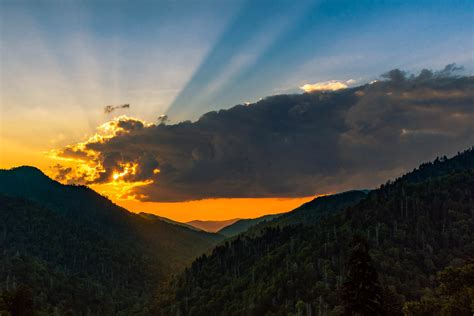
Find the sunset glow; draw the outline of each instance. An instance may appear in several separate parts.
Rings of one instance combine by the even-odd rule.
[[[181,222],[185,222],[197,219],[204,220],[224,220],[234,218],[254,218],[265,215],[282,213],[290,211],[304,203],[309,201],[315,198],[315,195],[310,197],[294,198],[248,198],[216,199],[207,199],[203,200],[173,203],[149,202],[141,202],[133,199],[115,200],[117,204],[133,212],[143,212],[150,213],[169,218]]]
[[[368,126],[377,120],[361,121],[360,117],[373,109],[349,110],[343,135],[301,134],[315,126],[324,125],[325,121],[315,122],[292,134],[299,123],[286,130],[281,127],[307,117],[308,107],[305,102],[292,106],[287,117],[272,117],[275,123],[262,123],[268,114],[253,109],[255,104],[267,102],[265,96],[306,92],[335,91],[369,83],[379,83],[380,75],[390,69],[405,66],[416,71],[426,67],[441,69],[448,63],[457,63],[472,72],[471,17],[465,8],[438,4],[434,6],[412,4],[413,8],[371,3],[370,10],[359,10],[359,3],[349,3],[336,10],[331,3],[278,3],[271,5],[255,2],[149,4],[137,7],[136,15],[130,13],[131,5],[122,2],[114,11],[91,3],[54,5],[54,1],[36,5],[28,1],[3,3],[1,14],[1,41],[2,53],[0,103],[0,169],[32,164],[61,183],[88,185],[115,202],[136,212],[147,211],[180,220],[249,217],[288,211],[317,194],[333,192],[356,185],[361,188],[367,184],[358,175],[343,167],[333,181],[321,170],[312,170],[311,159],[298,158],[314,156],[324,168],[336,159],[332,156],[356,144],[372,144],[375,140],[357,138],[362,130],[357,124]],[[241,126],[239,116],[219,124],[221,130],[188,128],[209,111],[228,109],[237,104],[248,105],[247,125]],[[439,129],[404,125],[398,130],[404,139],[433,136]],[[470,115],[458,110],[450,115],[456,123],[444,122],[442,126],[461,126],[470,120]],[[407,166],[389,166],[373,183],[398,174]],[[295,152],[306,145],[310,148],[320,148],[322,152],[300,155]],[[358,165],[358,158],[347,159],[333,164]],[[342,147],[335,149],[324,143],[325,138]],[[354,93],[363,100],[366,92],[362,89]],[[413,13],[424,9],[425,20]],[[442,99],[459,98],[453,91]],[[303,192],[295,188],[298,184],[309,188]],[[409,51],[401,52],[398,47],[411,47]],[[294,165],[298,175],[292,168],[283,173],[289,165]],[[417,97],[403,94],[403,100]],[[331,155],[329,163],[321,158]],[[345,19],[355,13],[357,19]],[[246,140],[242,135],[255,135]],[[431,153],[419,158],[431,158]],[[459,23],[448,23],[452,19]]]

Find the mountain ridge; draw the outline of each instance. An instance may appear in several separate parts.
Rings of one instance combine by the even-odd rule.
[[[227,237],[231,237],[237,235],[246,231],[251,227],[260,223],[269,221],[282,215],[283,214],[270,214],[254,218],[244,219],[240,219],[233,223],[218,230],[218,233],[226,236]]]
[[[7,284],[0,283],[0,293],[17,289],[17,284],[28,285],[48,314],[54,314],[54,308],[59,308],[60,313],[66,314],[69,308],[77,312],[108,315],[137,313],[137,305],[143,316],[147,315],[155,290],[173,273],[181,270],[197,256],[210,249],[225,237],[220,235],[197,230],[183,225],[174,224],[159,218],[132,213],[113,203],[107,198],[84,186],[64,185],[51,179],[35,167],[21,167],[8,170],[0,170],[0,224],[0,244],[4,254],[0,262],[0,276],[7,278]]]
[[[474,255],[474,214],[472,208],[474,197],[474,150],[471,148],[451,158],[437,159],[433,162],[421,164],[419,168],[395,180],[383,184],[357,203],[342,210],[316,219],[311,225],[278,225],[266,227],[257,235],[243,234],[215,248],[211,254],[199,257],[170,287],[169,296],[163,296],[157,308],[165,313],[178,312],[185,315],[225,315],[232,314],[247,315],[341,314],[344,310],[340,297],[340,292],[346,279],[348,257],[352,236],[359,236],[366,239],[380,279],[384,311],[391,315],[402,315],[403,304],[430,295],[436,286],[435,277],[437,272],[449,265],[461,267]],[[462,307],[456,305],[459,301],[453,301],[454,305],[445,307],[455,311],[463,311],[470,308],[467,299]]]

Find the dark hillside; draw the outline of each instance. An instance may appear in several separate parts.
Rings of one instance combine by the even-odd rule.
[[[145,216],[131,213],[90,189],[82,186],[66,186],[50,179],[37,169],[30,167],[22,167],[9,170],[0,170],[0,241],[2,257],[0,261],[0,281],[0,293],[11,296],[24,286],[31,288],[36,309],[50,315],[55,309],[62,314],[70,310],[73,314],[128,315],[133,311],[139,311],[146,316],[149,303],[160,285],[173,272],[179,271],[195,257],[210,249],[224,237],[219,235],[199,231],[154,217]]]
[[[450,159],[439,159],[429,167],[435,169],[420,176],[418,170],[369,193],[366,198],[338,213],[324,217],[313,225],[291,225],[282,227],[269,227],[258,237],[243,236],[216,248],[210,256],[202,256],[172,284],[171,296],[162,298],[160,308],[167,313],[180,311],[184,315],[283,315],[299,313],[304,315],[327,314],[340,314],[343,309],[340,292],[346,277],[348,257],[352,235],[364,236],[367,242],[383,288],[384,308],[388,314],[401,314],[404,302],[418,299],[436,287],[436,273],[449,265],[461,265],[474,256],[474,171],[472,167],[472,149]]]

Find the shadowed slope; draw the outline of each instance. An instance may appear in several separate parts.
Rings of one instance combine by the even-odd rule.
[[[137,307],[139,312],[146,311],[146,306],[153,296],[160,283],[167,279],[170,273],[179,271],[195,257],[206,251],[222,239],[220,235],[199,231],[158,218],[130,213],[87,187],[63,185],[45,176],[40,170],[30,167],[21,167],[9,170],[0,170],[0,224],[0,239],[4,253],[2,264],[0,268],[0,279],[12,281],[0,290],[14,290],[18,284],[28,285],[39,297],[35,299],[42,302],[40,309],[52,315],[51,307],[69,308],[76,313],[87,314],[89,305],[95,314],[108,315],[124,312],[128,315]]]
[[[0,170],[0,193],[28,199],[57,212],[63,216],[76,220],[81,224],[88,225],[121,240],[139,240],[152,249],[166,267],[174,270],[204,251],[222,238],[218,235],[195,231],[182,225],[173,224],[157,218],[151,219],[130,212],[116,205],[106,198],[85,186],[77,186],[63,185],[47,177],[38,169],[31,167],[20,167],[9,170]]]
[[[271,220],[281,215],[282,214],[269,214],[271,215],[267,215],[252,219],[241,219],[232,224],[225,227],[219,230],[218,233],[223,235],[227,237],[235,236],[248,230],[249,228],[262,222],[266,222]]]
[[[435,274],[448,265],[461,265],[474,255],[474,218],[472,208],[474,197],[474,151],[471,149],[450,159],[438,159],[434,162],[424,164],[412,172],[371,192],[358,203],[334,214],[323,216],[311,225],[271,225],[255,236],[244,234],[214,249],[211,255],[199,257],[172,287],[170,297],[162,301],[160,310],[170,313],[178,311],[183,315],[274,314],[293,314],[306,310],[307,314],[339,314],[343,309],[339,292],[345,280],[352,236],[359,235],[369,242],[372,257],[380,278],[385,313],[391,315],[401,315],[404,301],[416,299],[435,288]]]

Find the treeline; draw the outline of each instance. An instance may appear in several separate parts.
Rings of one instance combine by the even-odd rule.
[[[474,256],[474,169],[474,150],[469,150],[451,159],[438,159],[393,182],[386,183],[355,205],[306,225],[294,225],[279,227],[268,227],[258,236],[243,235],[218,247],[209,255],[205,255],[196,260],[190,268],[172,282],[170,291],[159,298],[158,311],[165,315],[336,315],[356,313],[344,293],[350,278],[351,263],[350,256],[354,251],[353,236],[363,236],[375,271],[378,294],[370,298],[379,297],[379,308],[375,312],[357,311],[361,314],[398,314],[427,315],[444,311],[449,315],[470,315],[474,296],[473,283],[465,283],[465,289],[456,294],[456,289],[438,289],[438,272],[451,265],[441,276],[441,284],[456,284],[443,279],[443,275],[460,273],[473,280],[471,260]],[[437,302],[425,310],[426,302]],[[444,300],[435,299],[444,295]]]

